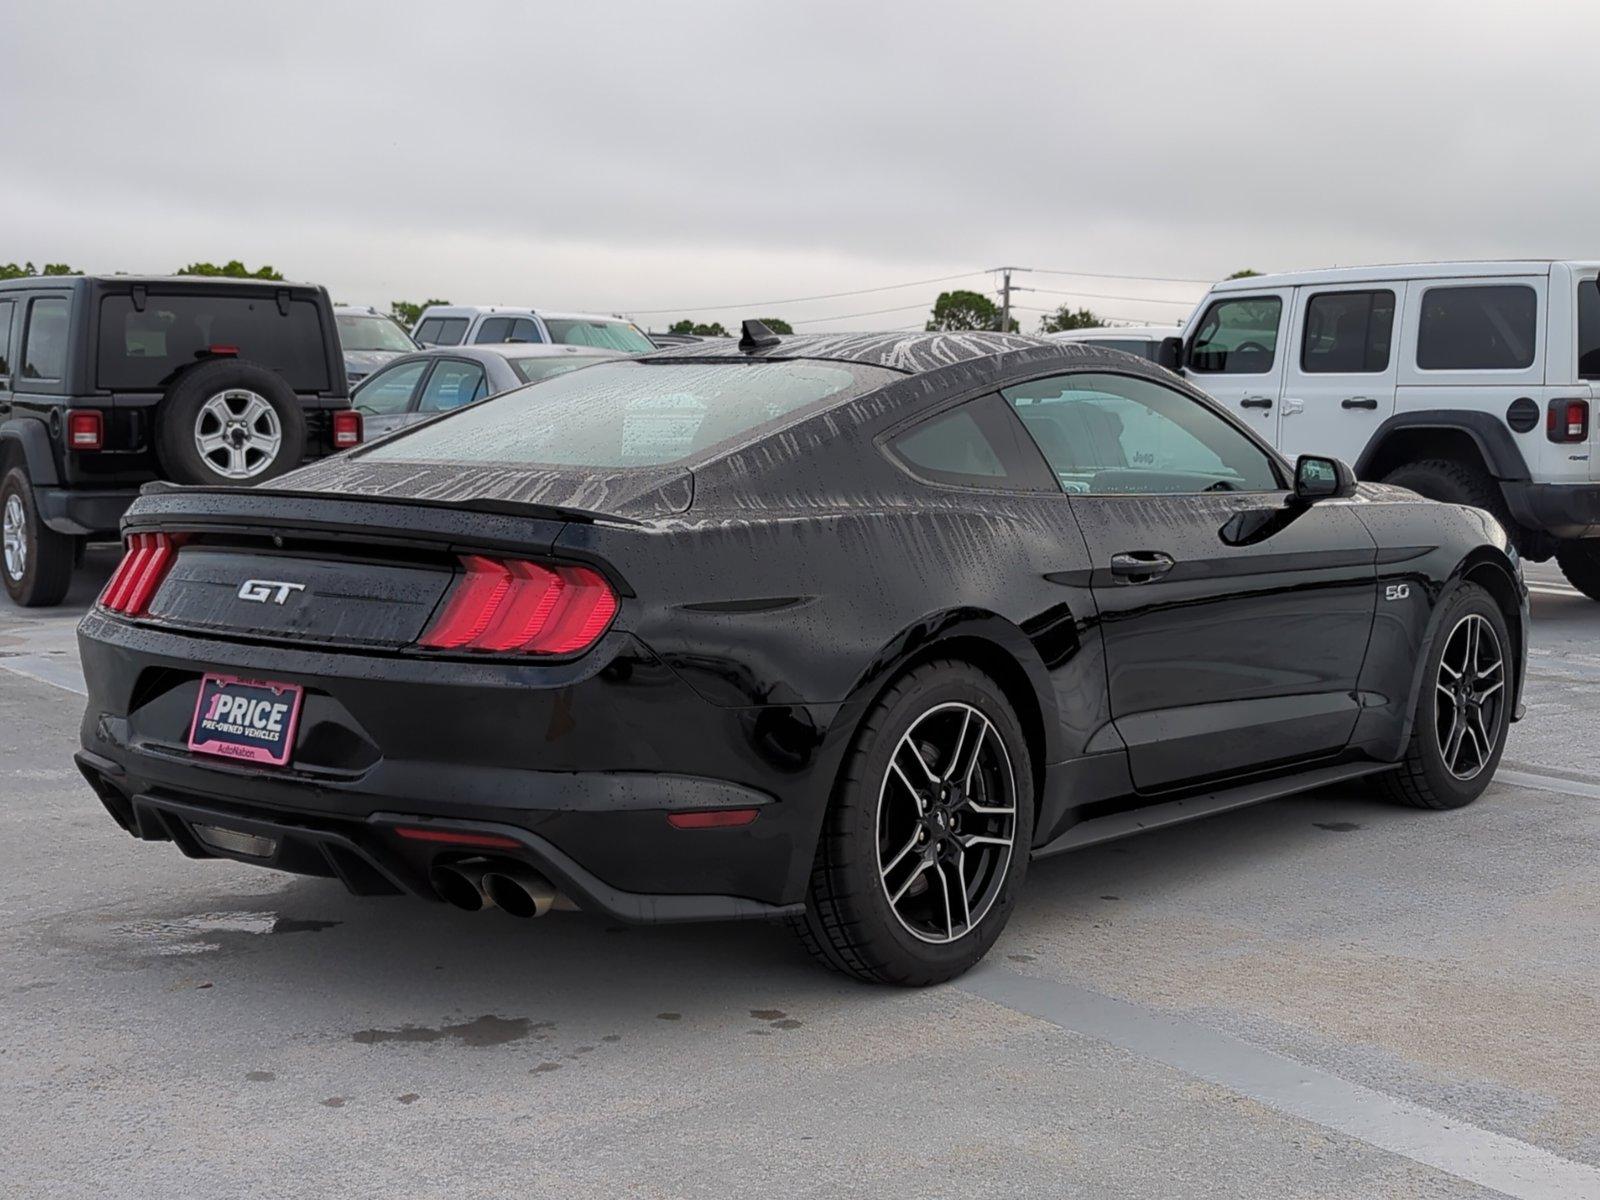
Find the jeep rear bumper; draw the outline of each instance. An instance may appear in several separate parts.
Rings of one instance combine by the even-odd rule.
[[[1501,482],[1502,491],[1511,514],[1518,525],[1562,539],[1574,539],[1600,537],[1600,484],[1549,484],[1520,481]]]
[[[114,537],[118,532],[122,516],[139,495],[138,488],[94,490],[43,486],[35,486],[34,493],[36,508],[43,523],[54,531],[71,536],[103,534]]]

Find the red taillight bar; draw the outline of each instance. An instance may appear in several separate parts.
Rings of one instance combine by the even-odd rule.
[[[503,561],[470,554],[461,558],[465,573],[453,586],[442,609],[416,644],[437,649],[567,656],[587,649],[600,639],[617,612],[617,598],[604,577],[590,568],[572,565],[543,565],[521,560]]]
[[[514,850],[522,848],[522,844],[511,838],[499,835],[453,830],[446,828],[433,828],[402,826],[394,828],[395,835],[408,840],[476,847]]]
[[[102,592],[99,603],[106,609],[128,616],[143,616],[173,561],[180,539],[165,533],[130,534],[126,554]]]
[[[676,829],[703,829],[739,827],[753,823],[759,815],[759,808],[727,809],[668,813],[667,822]]]

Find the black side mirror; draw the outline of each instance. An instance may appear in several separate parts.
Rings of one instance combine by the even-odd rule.
[[[1305,504],[1328,498],[1342,498],[1354,495],[1356,490],[1356,480],[1350,467],[1341,460],[1329,456],[1302,455],[1296,460],[1294,490],[1295,498]]]
[[[1156,360],[1159,365],[1176,373],[1182,365],[1183,349],[1183,342],[1180,337],[1170,336],[1162,339],[1158,347]]]

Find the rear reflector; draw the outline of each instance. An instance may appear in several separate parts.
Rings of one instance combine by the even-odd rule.
[[[401,838],[416,841],[474,847],[515,850],[522,848],[521,843],[512,838],[499,835],[442,829],[403,826],[395,828],[394,832]]]
[[[438,649],[565,656],[587,650],[602,636],[617,611],[617,600],[607,581],[591,568],[566,565],[543,565],[520,560],[499,560],[470,554],[461,559],[465,572],[448,593],[443,608],[418,641],[419,646]]]
[[[103,414],[97,410],[69,410],[66,417],[69,448],[76,450],[100,450],[104,443]]]
[[[212,344],[207,347],[207,354],[220,357],[237,357],[239,354],[239,349],[236,345],[216,344]]]
[[[668,813],[667,819],[669,824],[679,829],[702,829],[736,827],[750,824],[758,817],[760,809],[754,808],[741,808],[705,811]]]
[[[1554,399],[1549,402],[1547,413],[1547,435],[1550,441],[1561,443],[1581,442],[1587,440],[1589,421],[1589,402],[1585,399]]]
[[[125,555],[101,594],[100,604],[108,610],[128,616],[140,616],[144,614],[174,560],[180,539],[164,533],[131,534]]]
[[[332,422],[333,445],[338,449],[346,449],[360,444],[363,439],[363,417],[359,411],[352,409],[334,411]]]

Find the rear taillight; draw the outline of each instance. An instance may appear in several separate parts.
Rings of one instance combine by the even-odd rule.
[[[363,439],[363,418],[359,411],[353,409],[335,410],[332,420],[332,435],[335,448],[346,449],[360,444]]]
[[[452,586],[442,609],[416,644],[435,649],[568,656],[588,649],[600,639],[617,611],[617,597],[603,576],[588,567],[569,565],[543,565],[520,560],[500,560],[479,556],[464,556],[461,561],[466,573]]]
[[[143,616],[174,559],[180,540],[165,533],[131,534],[125,555],[101,594],[100,604],[110,611],[129,616]]]
[[[1587,441],[1589,425],[1589,402],[1585,399],[1554,399],[1549,402],[1547,413],[1547,435],[1550,441],[1562,443]]]
[[[67,437],[69,448],[76,450],[101,450],[104,443],[104,433],[103,414],[97,410],[69,410],[66,415]]]

